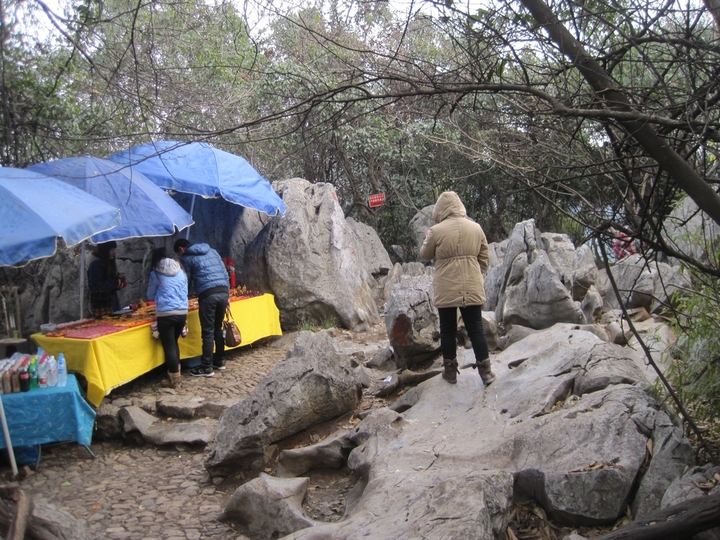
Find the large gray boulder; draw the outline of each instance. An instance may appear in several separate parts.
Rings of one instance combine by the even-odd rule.
[[[485,282],[486,301],[485,310],[495,310],[497,320],[508,326],[515,324],[537,329],[547,328],[558,322],[581,323],[586,321],[578,303],[574,301],[570,293],[575,269],[575,251],[566,235],[547,234],[543,236],[537,231],[533,219],[516,224],[511,235],[501,249],[495,245],[495,255],[503,254],[501,262],[489,269]]]
[[[557,522],[574,526],[611,524],[624,514],[645,462],[649,439],[663,438],[668,426],[668,416],[658,416],[659,404],[643,390],[644,381],[632,358],[623,358],[623,348],[604,342],[595,335],[565,323],[532,335],[492,358],[498,379],[485,388],[476,373],[462,370],[456,385],[450,386],[438,376],[427,380],[408,393],[413,395],[400,414],[384,409],[376,410],[346,435],[356,447],[349,453],[348,466],[363,476],[341,522],[315,525],[292,534],[293,539],[352,537],[359,531],[368,537],[501,538],[509,517],[513,492],[536,499]],[[655,491],[679,474],[676,466],[663,467],[659,460],[660,481],[648,481]],[[471,351],[461,351],[461,356],[470,357]],[[604,357],[613,357],[605,366]]]
[[[686,197],[671,213],[665,221],[666,240],[670,247],[705,264],[711,255],[717,252],[720,247],[720,226],[707,216],[704,212],[700,211],[696,204],[690,197]],[[673,266],[679,265],[679,261],[671,259]]]
[[[364,263],[368,275],[376,276],[387,275],[393,266],[392,262],[377,233],[372,227],[349,217],[345,220],[355,237],[355,244],[360,253],[360,259]]]
[[[624,303],[627,309],[643,308],[649,313],[658,313],[671,305],[672,296],[677,292],[686,292],[692,290],[692,284],[687,274],[679,267],[673,267],[666,263],[645,260],[639,253],[622,259],[611,267],[611,272],[620,294],[620,300],[616,295],[606,274],[598,283],[598,291],[603,295],[608,306],[612,309],[620,308],[620,301]]]
[[[433,218],[434,204],[422,208],[410,221],[409,224],[410,234],[414,241],[414,245],[415,253],[418,253],[424,241],[426,232],[430,228],[436,224]]]
[[[540,234],[542,248],[547,254],[549,261],[558,274],[560,281],[564,285],[570,290],[573,283],[573,277],[575,269],[575,262],[576,250],[569,236],[565,234],[555,233],[543,233]]]
[[[538,329],[547,328],[558,322],[583,323],[585,318],[579,304],[573,300],[568,288],[561,281],[560,276],[550,262],[544,251],[538,250],[528,253],[520,253],[513,261],[505,288],[502,307],[503,321],[507,324],[518,324]]]
[[[302,529],[313,526],[313,521],[303,515],[302,502],[307,490],[309,479],[305,478],[279,479],[261,472],[259,477],[252,480],[243,485],[235,491],[220,517],[221,521],[229,520],[238,522],[247,527],[248,531],[262,538],[277,538]]]
[[[211,451],[205,461],[205,467],[213,477],[243,471],[261,471],[272,452],[271,445],[304,429],[339,416],[355,408],[359,401],[361,391],[360,384],[348,358],[341,354],[327,331],[316,333],[301,332],[297,335],[293,349],[287,353],[287,357],[259,382],[258,386],[248,398],[224,411],[220,417],[215,440]]]
[[[323,322],[334,318],[348,329],[362,331],[379,322],[380,318],[369,283],[372,278],[368,271],[369,264],[364,260],[356,242],[356,236],[346,221],[332,185],[323,183],[314,184],[302,179],[293,179],[276,183],[280,194],[287,207],[285,217],[271,221],[246,249],[241,280],[248,288],[272,292],[275,296],[284,329],[296,329],[306,322]]]

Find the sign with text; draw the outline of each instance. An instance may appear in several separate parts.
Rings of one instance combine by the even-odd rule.
[[[371,208],[378,207],[384,205],[385,201],[385,193],[379,193],[377,194],[373,194],[368,196],[368,203]]]

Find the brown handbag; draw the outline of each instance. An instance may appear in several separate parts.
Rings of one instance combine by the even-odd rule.
[[[239,346],[242,342],[241,333],[239,328],[235,322],[229,306],[226,309],[225,317],[223,323],[225,345],[230,348]]]

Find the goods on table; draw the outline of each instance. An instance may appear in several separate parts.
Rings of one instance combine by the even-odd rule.
[[[58,365],[53,356],[46,353],[39,347],[37,355],[32,355],[15,352],[11,358],[0,360],[0,393],[28,392],[35,389],[55,386],[58,382]]]
[[[155,303],[139,300],[136,310],[130,310],[119,315],[105,317],[98,319],[85,319],[56,325],[54,330],[46,333],[46,337],[62,337],[80,339],[94,339],[115,333],[120,331],[154,322],[156,318]],[[230,301],[236,301],[261,296],[265,293],[259,291],[249,290],[242,286],[230,290]],[[197,310],[199,307],[197,298],[190,298],[188,302],[189,311]]]

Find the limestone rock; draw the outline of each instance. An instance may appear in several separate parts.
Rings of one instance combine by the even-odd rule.
[[[637,518],[650,514],[655,511],[661,509],[662,500],[670,484],[676,479],[681,477],[686,468],[694,466],[694,450],[688,440],[683,436],[683,432],[678,422],[671,419],[669,415],[660,410],[655,418],[650,455],[650,464],[640,480],[639,487],[631,507],[633,515]]]
[[[246,526],[250,532],[263,538],[276,538],[287,535],[302,529],[313,526],[313,521],[304,515],[301,504],[307,490],[309,478],[280,479],[274,478],[262,472],[259,477],[248,482],[237,489],[226,506],[219,520],[224,521],[229,520],[236,521]]]
[[[289,351],[285,361],[277,365],[258,385],[249,398],[229,408],[221,415],[213,448],[205,462],[205,466],[212,476],[240,470],[260,470],[264,465],[270,445],[311,426],[341,415],[355,407],[359,400],[359,383],[349,362],[338,351],[333,340],[325,330],[316,334],[309,332],[301,332],[297,335],[294,348]]]
[[[190,423],[174,422],[162,422],[155,417],[136,407],[132,406],[121,409],[120,416],[124,423],[125,434],[138,431],[146,441],[159,446],[175,444],[207,445],[212,441],[215,433],[216,421],[198,421]]]
[[[414,247],[415,251],[412,258],[415,258],[414,255],[418,253],[424,241],[426,232],[430,228],[436,224],[432,216],[435,204],[423,207],[410,221],[409,224],[410,234],[414,241]]]
[[[356,236],[346,221],[333,187],[323,183],[314,184],[302,179],[291,179],[277,184],[288,211],[282,219],[271,221],[246,249],[243,265],[242,280],[248,288],[270,291],[275,295],[283,328],[296,329],[305,321],[322,322],[334,318],[347,328],[355,330],[365,330],[381,321],[369,284],[370,276],[356,242]]]
[[[574,302],[568,290],[561,281],[544,251],[535,251],[533,261],[526,259],[526,254],[521,254],[514,260],[505,290],[505,297],[502,308],[503,320],[506,324],[519,324],[538,329],[548,328],[557,322],[582,323],[585,318],[578,304]]]
[[[385,306],[385,324],[390,344],[393,349],[398,367],[412,367],[424,361],[437,355],[440,347],[439,334],[439,324],[437,312],[434,306],[432,278],[426,275],[415,277],[403,276],[399,283],[395,284]]]

